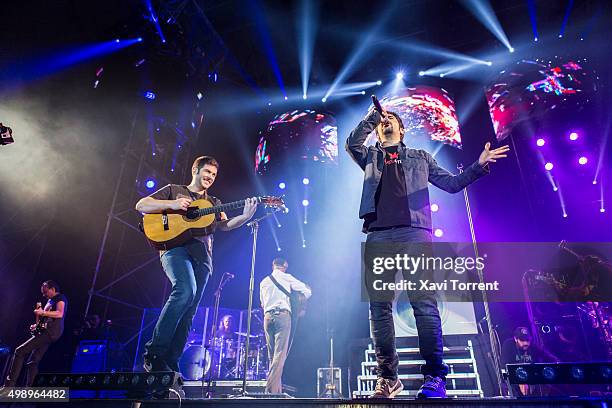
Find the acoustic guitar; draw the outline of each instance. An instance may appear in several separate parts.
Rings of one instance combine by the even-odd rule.
[[[216,206],[210,201],[206,199],[198,199],[191,203],[187,210],[167,210],[161,213],[144,215],[142,225],[144,233],[153,246],[158,249],[167,250],[181,245],[194,237],[205,235],[209,226],[215,222],[216,214],[230,210],[244,208],[246,200],[241,200]],[[256,197],[257,204],[270,208],[284,208],[284,203],[281,197],[268,196]]]

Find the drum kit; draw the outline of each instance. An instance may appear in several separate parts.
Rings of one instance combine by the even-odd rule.
[[[214,337],[203,345],[201,339],[189,340],[179,363],[180,370],[185,380],[197,381],[210,378],[216,380],[232,380],[244,378],[243,370],[245,359],[245,345],[247,333],[238,332],[225,333],[221,336]],[[263,327],[258,326],[251,332],[246,376],[247,380],[265,380],[267,375],[268,363],[267,347]],[[254,314],[256,319],[261,312],[256,310]]]

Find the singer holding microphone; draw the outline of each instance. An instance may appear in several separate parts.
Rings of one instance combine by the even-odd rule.
[[[182,245],[168,250],[160,250],[160,258],[163,270],[172,284],[172,289],[156,324],[152,337],[145,346],[144,367],[145,371],[179,371],[178,362],[183,352],[195,313],[212,270],[212,256],[213,234],[216,228],[227,231],[240,227],[254,216],[257,206],[256,198],[248,198],[241,214],[229,220],[224,213],[220,213],[204,235],[193,238]],[[150,195],[139,200],[136,206],[136,210],[143,213],[161,213],[167,210],[186,210],[193,200],[205,198],[217,205],[221,204],[220,200],[207,194],[209,189],[215,181],[219,167],[218,162],[211,156],[202,156],[195,159],[192,168],[192,179],[190,185],[181,185],[169,184]]]
[[[397,243],[405,252],[418,250],[417,256],[431,250],[432,228],[428,188],[428,183],[448,192],[457,193],[476,180],[489,173],[489,164],[506,156],[508,145],[490,151],[490,143],[486,143],[485,147],[478,160],[468,167],[460,175],[454,175],[439,166],[436,161],[427,151],[408,148],[404,142],[406,132],[400,114],[385,110],[373,94],[373,108],[349,135],[346,144],[346,151],[364,172],[364,178],[359,217],[364,220],[363,232],[367,234],[365,252],[365,261],[381,255],[393,257],[392,253],[377,253],[385,250],[396,251]],[[441,322],[436,300],[433,292],[410,293],[410,300],[416,321],[420,352],[425,364],[420,368],[425,380],[417,394],[418,398],[446,398],[446,376],[449,369],[443,361],[443,347]],[[377,382],[373,398],[393,398],[403,390],[403,384],[398,378],[398,356],[396,350],[392,306],[394,293],[389,291],[380,293],[371,289],[372,278],[366,268],[365,283],[369,296],[370,322],[377,363]],[[376,144],[367,148],[364,144],[369,134],[375,130],[377,138]],[[385,271],[386,278],[393,282],[396,270]]]

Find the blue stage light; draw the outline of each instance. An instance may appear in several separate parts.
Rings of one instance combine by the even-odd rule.
[[[548,367],[548,366],[543,368],[542,373],[543,376],[546,380],[551,381],[556,377],[556,372],[553,367]]]
[[[146,99],[153,100],[156,98],[156,94],[154,92],[150,91],[146,91],[145,93],[144,91],[144,96]]]
[[[515,49],[512,47],[510,47],[509,50],[510,53],[514,53]]]
[[[288,98],[287,96],[284,96],[284,99],[285,101],[289,99]]]
[[[310,182],[309,178],[304,177],[302,181],[304,185],[308,185]]]
[[[156,184],[155,180],[153,179],[147,179],[145,183],[145,185],[147,189],[151,189],[155,188]]]
[[[424,71],[420,71],[419,74],[419,76],[424,76],[425,74],[425,72]]]
[[[380,80],[379,79],[376,83],[376,85],[380,85],[378,86],[382,85],[382,81]]]
[[[143,40],[143,38],[142,37],[138,37],[137,40],[137,42],[142,42]]]
[[[200,92],[199,91],[196,95],[197,99],[200,100],[203,98],[203,94]]]
[[[309,206],[309,200],[305,199],[302,201],[302,205],[305,207]]]
[[[572,376],[574,379],[579,381],[583,379],[584,379],[585,373],[583,369],[579,367],[572,367],[570,371]]]
[[[515,373],[517,378],[522,381],[526,381],[527,380],[529,376],[527,371],[522,367],[518,367],[520,368],[517,368]]]
[[[118,38],[114,40],[116,41],[114,42],[119,43],[120,41],[120,39]]]
[[[280,182],[278,185],[279,189],[284,190],[286,188],[286,184],[284,182]]]
[[[400,71],[401,72],[397,72],[396,75],[396,79],[400,80],[404,78],[404,73]]]
[[[307,99],[307,95],[305,93],[303,96],[304,101],[305,100]]]
[[[326,99],[328,98],[324,97],[320,100],[324,103],[328,100]]]

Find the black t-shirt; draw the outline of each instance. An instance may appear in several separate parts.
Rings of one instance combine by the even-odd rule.
[[[59,338],[62,334],[64,329],[64,318],[67,312],[68,304],[66,296],[60,293],[48,300],[44,308],[45,311],[57,311],[57,305],[60,301],[64,301],[64,310],[63,317],[59,318],[43,317],[47,325],[47,331],[51,337],[55,339]]]
[[[364,231],[370,231],[376,229],[411,225],[410,212],[408,203],[405,176],[399,155],[398,146],[390,146],[384,148],[384,164],[381,179],[375,197],[376,212],[365,216],[364,225]]]

